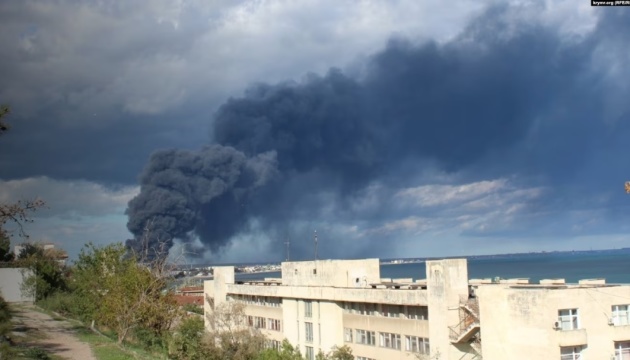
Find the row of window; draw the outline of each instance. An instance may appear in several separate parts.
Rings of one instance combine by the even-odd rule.
[[[424,306],[409,306],[386,304],[365,303],[347,302],[343,302],[343,310],[345,313],[362,315],[377,316],[396,318],[403,318],[417,320],[428,320],[428,307]]]
[[[248,325],[255,328],[260,329],[264,329],[276,331],[281,331],[281,320],[256,316],[247,316]]]
[[[558,311],[558,321],[557,328],[560,330],[571,330],[580,329],[581,327],[578,309],[562,309]],[[630,316],[629,305],[613,305],[611,308],[611,313],[610,324],[616,326],[623,326],[630,325]]]
[[[251,305],[265,306],[274,307],[282,307],[282,298],[278,297],[261,296],[251,295],[243,295],[235,294],[230,296],[231,300],[240,302]]]
[[[354,330],[350,328],[344,328],[344,341],[350,343],[354,342],[358,344],[376,346],[376,340],[375,331],[371,331],[360,329]],[[429,354],[430,350],[429,339],[415,336],[405,335],[405,351],[423,354]],[[392,333],[379,332],[379,346],[398,350],[402,350],[401,335]]]
[[[586,346],[571,346],[569,347],[561,347],[561,355],[560,360],[583,360],[582,354]],[[615,360],[630,360],[630,341],[623,341],[621,342],[615,342],[614,346],[615,348]]]
[[[282,342],[277,340],[267,340],[266,343],[266,347],[270,349],[274,349],[280,351],[282,347]]]

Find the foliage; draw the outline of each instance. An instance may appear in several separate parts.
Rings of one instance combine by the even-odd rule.
[[[7,233],[0,228],[0,262],[8,262],[13,260],[13,253],[11,250],[11,246],[10,239]]]
[[[317,355],[318,360],[354,360],[354,355],[352,354],[352,350],[349,346],[345,345],[340,347],[335,347],[326,355],[321,352]]]
[[[209,354],[214,354],[216,359],[251,360],[257,359],[260,353],[265,347],[265,338],[259,331],[246,327],[246,316],[244,310],[244,304],[235,302],[228,302],[215,306],[211,313],[207,314],[206,317],[210,326],[208,331],[209,341],[206,342]]]
[[[23,245],[23,248],[16,261],[16,265],[30,270],[33,274],[27,277],[22,285],[22,291],[31,296],[34,296],[37,301],[41,300],[59,291],[63,291],[67,290],[66,277],[64,271],[64,267],[60,265],[55,254],[47,251],[39,244],[32,244],[28,243]]]
[[[280,350],[272,349],[266,349],[262,351],[259,355],[258,360],[302,360],[303,358],[299,350],[293,346],[285,339],[282,343]]]
[[[57,292],[41,300],[37,303],[41,308],[58,313],[64,316],[77,316],[80,312],[78,305],[81,299],[72,292],[67,292]]]
[[[187,312],[191,312],[196,314],[203,315],[204,313],[203,309],[201,306],[193,304],[186,304],[182,307],[183,309],[183,310]]]
[[[0,295],[0,359],[5,359],[9,358],[12,354],[12,350],[10,344],[6,340],[6,336],[10,333],[12,326],[11,322],[11,318],[12,318],[8,303]]]
[[[203,318],[196,316],[187,316],[182,321],[170,340],[169,347],[169,358],[180,360],[196,360],[204,358],[204,331],[205,331]]]
[[[86,245],[82,250],[75,265],[73,284],[76,292],[86,300],[84,317],[89,316],[101,324],[113,329],[117,334],[119,345],[124,342],[131,330],[142,327],[156,336],[162,336],[169,327],[177,314],[175,302],[171,292],[166,290],[168,284],[165,270],[161,267],[165,262],[160,259],[149,262],[140,262],[134,254],[128,254],[123,244],[118,243],[99,248],[91,244]]]
[[[158,354],[148,352],[142,349],[134,348],[129,346],[123,347],[118,346],[114,340],[83,327],[78,327],[75,329],[77,335],[80,340],[89,344],[96,358],[100,360],[147,360],[164,359],[165,357]]]

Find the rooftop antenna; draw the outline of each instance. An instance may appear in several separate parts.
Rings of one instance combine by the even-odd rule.
[[[287,241],[285,241],[286,249],[286,261],[289,261],[290,259],[290,240],[287,236]]]
[[[315,253],[315,260],[318,260],[318,241],[317,232],[315,229],[314,233],[314,237]]]

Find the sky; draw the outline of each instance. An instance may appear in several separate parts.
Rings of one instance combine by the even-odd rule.
[[[630,65],[630,11],[623,8],[598,8],[583,0],[439,1],[223,0],[166,0],[117,2],[77,0],[26,0],[0,2],[1,74],[0,103],[11,106],[10,131],[0,137],[0,203],[41,197],[47,204],[25,228],[31,240],[54,242],[75,257],[86,242],[104,245],[118,241],[137,247],[145,228],[152,228],[152,241],[167,241],[173,255],[188,262],[260,262],[285,260],[288,239],[291,260],[313,259],[316,230],[319,258],[430,257],[538,251],[604,249],[630,246],[630,197],[622,189],[630,177]]]

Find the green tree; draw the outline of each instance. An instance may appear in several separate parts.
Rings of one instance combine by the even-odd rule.
[[[16,265],[30,270],[32,275],[27,277],[22,285],[22,291],[27,294],[34,297],[38,301],[46,298],[58,292],[67,290],[67,279],[64,266],[57,261],[57,257],[54,252],[47,251],[39,244],[26,243],[17,258]]]
[[[91,316],[93,320],[116,331],[119,345],[123,343],[132,330],[140,328],[150,331],[161,337],[171,325],[177,313],[177,308],[171,291],[167,291],[168,279],[166,270],[162,267],[166,258],[147,262],[138,261],[135,254],[128,254],[123,244],[118,243],[99,248],[89,243],[81,252],[75,265],[73,285],[78,296],[84,297],[84,317]]]
[[[345,345],[341,347],[334,347],[330,352],[326,354],[321,351],[316,355],[316,360],[354,360],[354,355],[352,354],[352,350],[349,346]]]
[[[208,334],[207,349],[206,353],[214,355],[213,359],[253,360],[258,359],[260,353],[265,347],[266,338],[256,329],[248,328],[246,321],[246,316],[244,310],[244,304],[236,302],[229,302],[219,305],[215,305],[210,313],[205,315],[209,325]]]
[[[188,316],[183,318],[180,324],[172,336],[169,343],[169,357],[178,360],[200,360],[208,357],[204,353],[205,328],[203,318],[199,316]]]
[[[14,354],[10,345],[7,339],[7,335],[9,335],[12,329],[11,314],[8,303],[0,295],[0,359],[9,359]]]
[[[1,231],[1,228],[0,231],[0,262],[8,262],[13,260],[13,253],[11,250],[11,246],[10,239],[7,234]]]
[[[298,349],[292,346],[289,341],[285,339],[282,343],[280,350],[272,349],[266,349],[260,352],[258,360],[303,360],[301,353]]]

